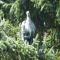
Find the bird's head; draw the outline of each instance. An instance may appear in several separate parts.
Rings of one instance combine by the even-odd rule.
[[[26,11],[26,14],[29,18],[30,16],[30,12],[28,11]]]

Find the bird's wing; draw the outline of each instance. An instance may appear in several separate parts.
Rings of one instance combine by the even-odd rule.
[[[33,32],[34,34],[36,30],[36,28],[33,22],[30,24]]]
[[[24,34],[23,36],[25,29],[25,21],[23,21],[21,25],[21,35],[23,41],[24,39]]]
[[[23,21],[21,25],[21,31],[24,31],[25,29],[25,21]]]
[[[36,34],[36,28],[33,22],[32,23],[33,34],[32,34],[34,38],[36,36],[35,32]]]

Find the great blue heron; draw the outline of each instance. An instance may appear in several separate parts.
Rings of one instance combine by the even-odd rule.
[[[35,34],[36,28],[34,24],[31,19],[29,11],[26,12],[27,17],[26,18],[22,23],[21,28],[22,40],[27,40],[29,43],[30,45],[33,41],[33,39]]]

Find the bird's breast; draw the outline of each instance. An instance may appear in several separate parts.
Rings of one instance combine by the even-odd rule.
[[[30,23],[25,23],[25,29],[27,30],[31,30],[31,26]]]
[[[32,33],[33,32],[34,34],[35,30],[35,26],[31,21],[29,22],[25,22],[24,26],[25,24],[25,30],[31,32]]]

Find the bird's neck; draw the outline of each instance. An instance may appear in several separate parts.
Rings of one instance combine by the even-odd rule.
[[[32,20],[31,19],[28,15],[27,17],[27,20],[28,22]]]

